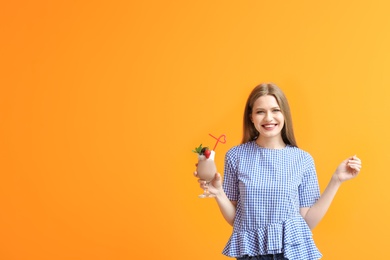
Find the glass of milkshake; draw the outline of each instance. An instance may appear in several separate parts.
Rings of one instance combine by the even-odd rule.
[[[215,151],[211,150],[210,151],[208,147],[202,147],[202,145],[201,145],[193,151],[198,154],[197,173],[197,177],[202,180],[206,181],[206,187],[207,187],[210,182],[214,179],[215,175],[217,172],[216,165],[214,160],[215,156]],[[202,198],[215,197],[214,195],[210,194],[207,188],[206,188],[203,194],[202,194],[197,197]]]

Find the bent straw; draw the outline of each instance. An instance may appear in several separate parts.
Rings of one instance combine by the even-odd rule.
[[[209,134],[210,136],[217,140],[217,141],[213,149],[215,152],[216,147],[219,142],[224,143],[222,144],[226,143],[226,135],[223,134],[217,138],[218,137],[216,137],[211,134]],[[221,138],[223,138],[222,142],[221,139]]]

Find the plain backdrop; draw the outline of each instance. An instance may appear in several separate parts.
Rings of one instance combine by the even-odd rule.
[[[214,146],[215,140],[208,135],[226,135],[227,142],[216,147],[217,168],[222,174],[224,155],[228,149],[240,143],[242,132],[242,115],[246,98],[253,87],[262,82],[274,82],[284,90],[290,102],[298,146],[314,156],[322,192],[339,162],[355,154],[363,160],[363,168],[358,178],[343,184],[328,213],[312,234],[325,260],[383,258],[388,244],[389,224],[389,139],[390,51],[390,3],[384,0],[360,1],[261,1],[204,1],[72,1],[16,0],[1,3],[0,15],[0,258],[6,260],[41,260],[214,259],[230,259],[220,254],[231,233],[231,227],[223,220],[214,200],[196,198],[202,192],[193,176],[196,155],[190,151],[200,144]]]

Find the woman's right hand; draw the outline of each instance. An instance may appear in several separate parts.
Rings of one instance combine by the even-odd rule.
[[[213,195],[217,196],[220,192],[222,189],[222,179],[220,173],[216,173],[213,180],[211,182],[207,183],[208,182],[202,179],[198,179],[198,182],[203,190],[207,190],[206,189]],[[197,173],[195,170],[194,175],[196,177],[197,177]]]

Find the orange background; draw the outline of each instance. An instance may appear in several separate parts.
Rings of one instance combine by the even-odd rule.
[[[211,146],[216,142],[208,134],[226,134],[228,143],[217,145],[217,167],[222,173],[224,153],[241,140],[243,105],[251,89],[261,82],[274,82],[284,90],[290,101],[298,145],[312,154],[316,163],[322,191],[337,165],[346,157],[356,154],[364,161],[360,177],[343,185],[326,216],[314,232],[314,238],[325,259],[370,259],[385,256],[389,231],[389,176],[388,169],[390,141],[388,137],[390,68],[390,3],[385,0],[359,1],[220,1],[22,1],[3,1],[0,10],[0,148],[0,259],[8,260],[117,259],[229,259],[220,254],[232,230],[222,218],[214,200],[201,200],[196,197],[201,191],[192,175],[197,157],[190,151],[200,143]]]

